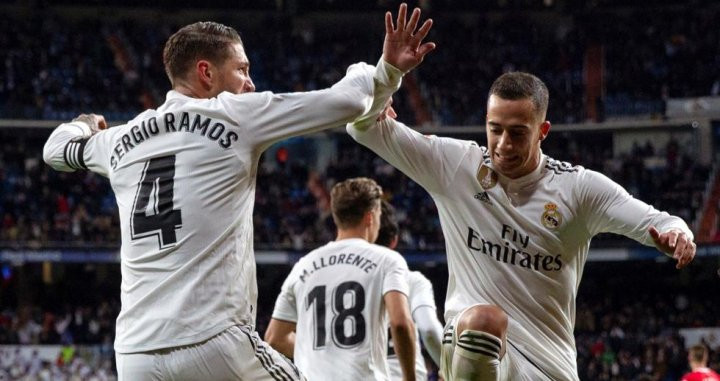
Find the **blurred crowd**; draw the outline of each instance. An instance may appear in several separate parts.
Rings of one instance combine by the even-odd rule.
[[[575,317],[575,335],[578,354],[578,368],[581,380],[634,381],[649,380],[676,381],[688,370],[687,355],[685,338],[679,333],[682,328],[720,327],[720,301],[712,286],[716,283],[714,271],[716,260],[699,259],[688,269],[678,273],[670,262],[658,263],[653,261],[605,262],[591,262],[586,265],[584,279],[580,286]],[[0,314],[0,344],[60,344],[69,351],[50,364],[28,355],[19,360],[18,353],[0,350],[0,374],[35,375],[31,380],[73,380],[69,374],[86,374],[81,379],[90,379],[91,372],[99,380],[112,379],[112,342],[115,318],[119,309],[117,294],[105,291],[91,294],[100,302],[55,306],[55,301],[39,298],[34,305],[7,306]],[[265,332],[281,283],[292,267],[288,264],[258,265],[259,298],[258,302],[257,331]],[[432,281],[441,321],[447,274],[446,266],[411,263],[411,267],[422,272]],[[76,294],[83,294],[73,288],[93,286],[92,275],[80,282],[73,272],[67,279],[45,288],[65,287]],[[709,367],[720,370],[720,346],[716,340],[704,342],[710,350]],[[652,273],[653,277],[640,282],[631,279],[640,272]],[[66,378],[42,378],[40,374],[64,374]],[[88,345],[92,348],[92,353],[81,354],[79,349]],[[12,286],[3,290],[12,293]],[[99,290],[104,288],[98,284],[94,289]],[[86,298],[78,296],[78,303]],[[631,286],[633,293],[626,292]]]
[[[484,122],[486,94],[493,79],[506,70],[524,70],[536,74],[549,85],[551,97],[549,119],[556,122],[578,122],[594,116],[601,118],[628,114],[661,115],[666,98],[720,94],[720,33],[714,23],[720,16],[719,8],[689,4],[647,10],[637,9],[560,12],[463,12],[462,16],[455,13],[426,11],[436,22],[431,38],[439,47],[407,82],[395,103],[402,117],[411,124],[476,125]],[[109,120],[125,120],[143,109],[161,104],[169,85],[162,68],[162,43],[180,24],[143,19],[85,19],[76,23],[50,9],[6,15],[23,20],[0,25],[0,61],[4,63],[0,75],[0,118],[68,119],[80,112],[104,113]],[[342,28],[332,23],[332,19],[268,12],[259,14],[254,22],[234,20],[224,13],[219,20],[236,27],[243,36],[258,90],[287,91],[313,90],[329,86],[341,77],[348,64],[360,60],[372,62],[378,59],[382,30],[381,23],[367,24],[367,14],[342,13]],[[588,106],[588,85],[595,86],[585,75],[594,68],[602,68],[603,77],[596,93],[603,99]]]
[[[294,157],[279,159],[280,154],[263,156],[259,167],[254,217],[256,249],[308,250],[335,238],[329,203],[330,188],[338,181],[357,176],[373,177],[383,188],[386,198],[396,207],[401,225],[400,248],[416,250],[443,250],[444,242],[435,205],[426,191],[399,171],[345,135],[333,135],[335,150],[323,169]],[[48,131],[25,131],[21,134],[6,129],[0,131],[0,247],[32,247],[115,248],[119,243],[120,228],[114,196],[107,180],[91,173],[65,173],[54,171],[42,162],[41,148]],[[543,144],[544,152],[556,158],[601,171],[622,185],[635,196],[692,224],[702,207],[703,194],[708,177],[708,168],[695,162],[689,151],[673,140],[658,148],[649,141],[635,144],[631,150],[621,155],[613,155],[611,135],[586,135],[575,133],[551,134]],[[605,236],[599,243],[617,243],[618,237]]]

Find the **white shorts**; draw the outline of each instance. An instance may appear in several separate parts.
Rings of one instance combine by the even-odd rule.
[[[251,326],[233,326],[206,341],[190,345],[130,354],[116,353],[118,381],[173,380],[235,380],[288,381],[305,380],[296,367],[284,356],[262,341]]]
[[[543,370],[539,368],[526,357],[509,341],[503,343],[505,352],[500,361],[498,372],[499,380],[504,381],[531,381],[552,380]],[[456,330],[458,319],[473,305],[466,308],[455,316],[446,324],[443,335],[443,340],[440,373],[446,381],[454,381],[451,368],[452,360],[458,337]]]

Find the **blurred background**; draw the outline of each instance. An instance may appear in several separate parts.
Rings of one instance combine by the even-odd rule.
[[[701,342],[710,348],[710,368],[720,369],[720,230],[720,179],[717,175],[720,150],[720,3],[715,1],[527,0],[424,0],[408,2],[436,21],[429,39],[439,45],[420,67],[407,76],[393,103],[401,120],[423,132],[485,143],[485,102],[491,82],[504,71],[527,70],[544,80],[551,91],[548,118],[554,125],[542,148],[547,155],[608,174],[636,197],[685,220],[694,230],[699,249],[695,261],[683,271],[654,249],[616,235],[600,235],[594,240],[577,298],[576,329],[579,372],[582,380],[678,380],[688,369],[686,348]],[[106,178],[86,173],[56,173],[42,162],[42,146],[54,127],[80,113],[98,112],[117,125],[146,109],[161,105],[170,86],[162,67],[163,42],[180,27],[190,22],[212,20],[235,27],[243,38],[257,91],[303,91],[326,88],[342,77],[347,66],[355,61],[377,62],[381,51],[384,11],[397,9],[398,1],[381,0],[169,1],[3,1],[0,5],[0,220],[0,380],[114,380],[113,329],[119,309],[119,223],[113,193]],[[372,153],[347,138],[342,128],[277,143],[263,155],[258,175],[254,217],[259,289],[258,331],[263,334],[282,281],[301,255],[335,238],[329,207],[329,189],[338,181],[361,175],[376,178],[399,213],[401,232],[400,248],[412,269],[421,271],[432,281],[441,319],[448,275],[442,234],[435,206],[426,191]]]

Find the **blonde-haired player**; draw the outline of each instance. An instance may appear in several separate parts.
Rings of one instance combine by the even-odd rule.
[[[369,178],[354,178],[336,184],[331,191],[331,206],[333,218],[337,227],[337,239],[307,254],[293,268],[283,285],[265,336],[268,343],[280,352],[293,359],[300,370],[312,380],[389,380],[389,370],[387,364],[387,328],[388,320],[396,346],[396,350],[405,380],[415,380],[414,366],[415,354],[415,331],[408,305],[407,263],[399,253],[373,243],[377,238],[380,225],[382,191],[379,185]]]

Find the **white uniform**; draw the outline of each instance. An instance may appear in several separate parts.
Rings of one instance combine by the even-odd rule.
[[[388,291],[398,291],[408,295],[407,265],[403,257],[393,250],[357,238],[330,242],[304,256],[293,268],[283,285],[272,315],[274,319],[297,323],[294,353],[295,365],[311,380],[389,380],[389,371],[387,365],[387,317],[383,297]]]
[[[416,380],[427,380],[427,370],[424,359],[422,355],[420,342],[421,336],[418,330],[419,325],[416,311],[421,308],[431,308],[434,312],[436,309],[432,284],[423,274],[417,271],[411,271],[408,276],[409,294],[408,300],[410,308],[416,328],[416,355],[415,368]],[[394,351],[394,347],[392,337],[389,338],[388,359],[388,363],[392,380],[403,381],[402,369],[398,358]],[[440,335],[442,335],[442,328],[440,328]]]
[[[128,123],[92,135],[87,125],[80,122],[63,124],[52,133],[44,148],[44,160],[57,170],[86,169],[108,177],[117,199],[122,235],[121,258],[121,311],[117,319],[115,349],[117,353],[127,354],[188,345],[205,341],[236,325],[254,325],[257,295],[252,222],[258,160],[262,152],[273,143],[288,137],[325,129],[352,121],[370,108],[374,91],[392,91],[399,86],[399,77],[387,78],[382,59],[377,68],[366,64],[352,65],[343,79],[329,89],[304,93],[274,94],[269,92],[240,94],[222,93],[213,99],[195,99],[170,90],[165,103],[156,110],[147,110]]]
[[[539,376],[557,380],[577,380],[576,350],[573,333],[575,318],[575,300],[591,238],[602,231],[626,235],[646,245],[654,245],[647,229],[653,225],[663,232],[675,227],[693,237],[686,224],[680,219],[659,211],[629,195],[624,189],[600,173],[542,156],[541,163],[535,171],[519,179],[511,180],[494,171],[487,149],[469,141],[422,135],[394,120],[384,120],[364,131],[348,125],[348,131],[355,140],[368,147],[424,187],[431,195],[437,206],[446,244],[449,278],[445,310],[447,323],[467,307],[477,304],[499,305],[510,317],[507,335],[509,358],[525,359],[537,369]]]

